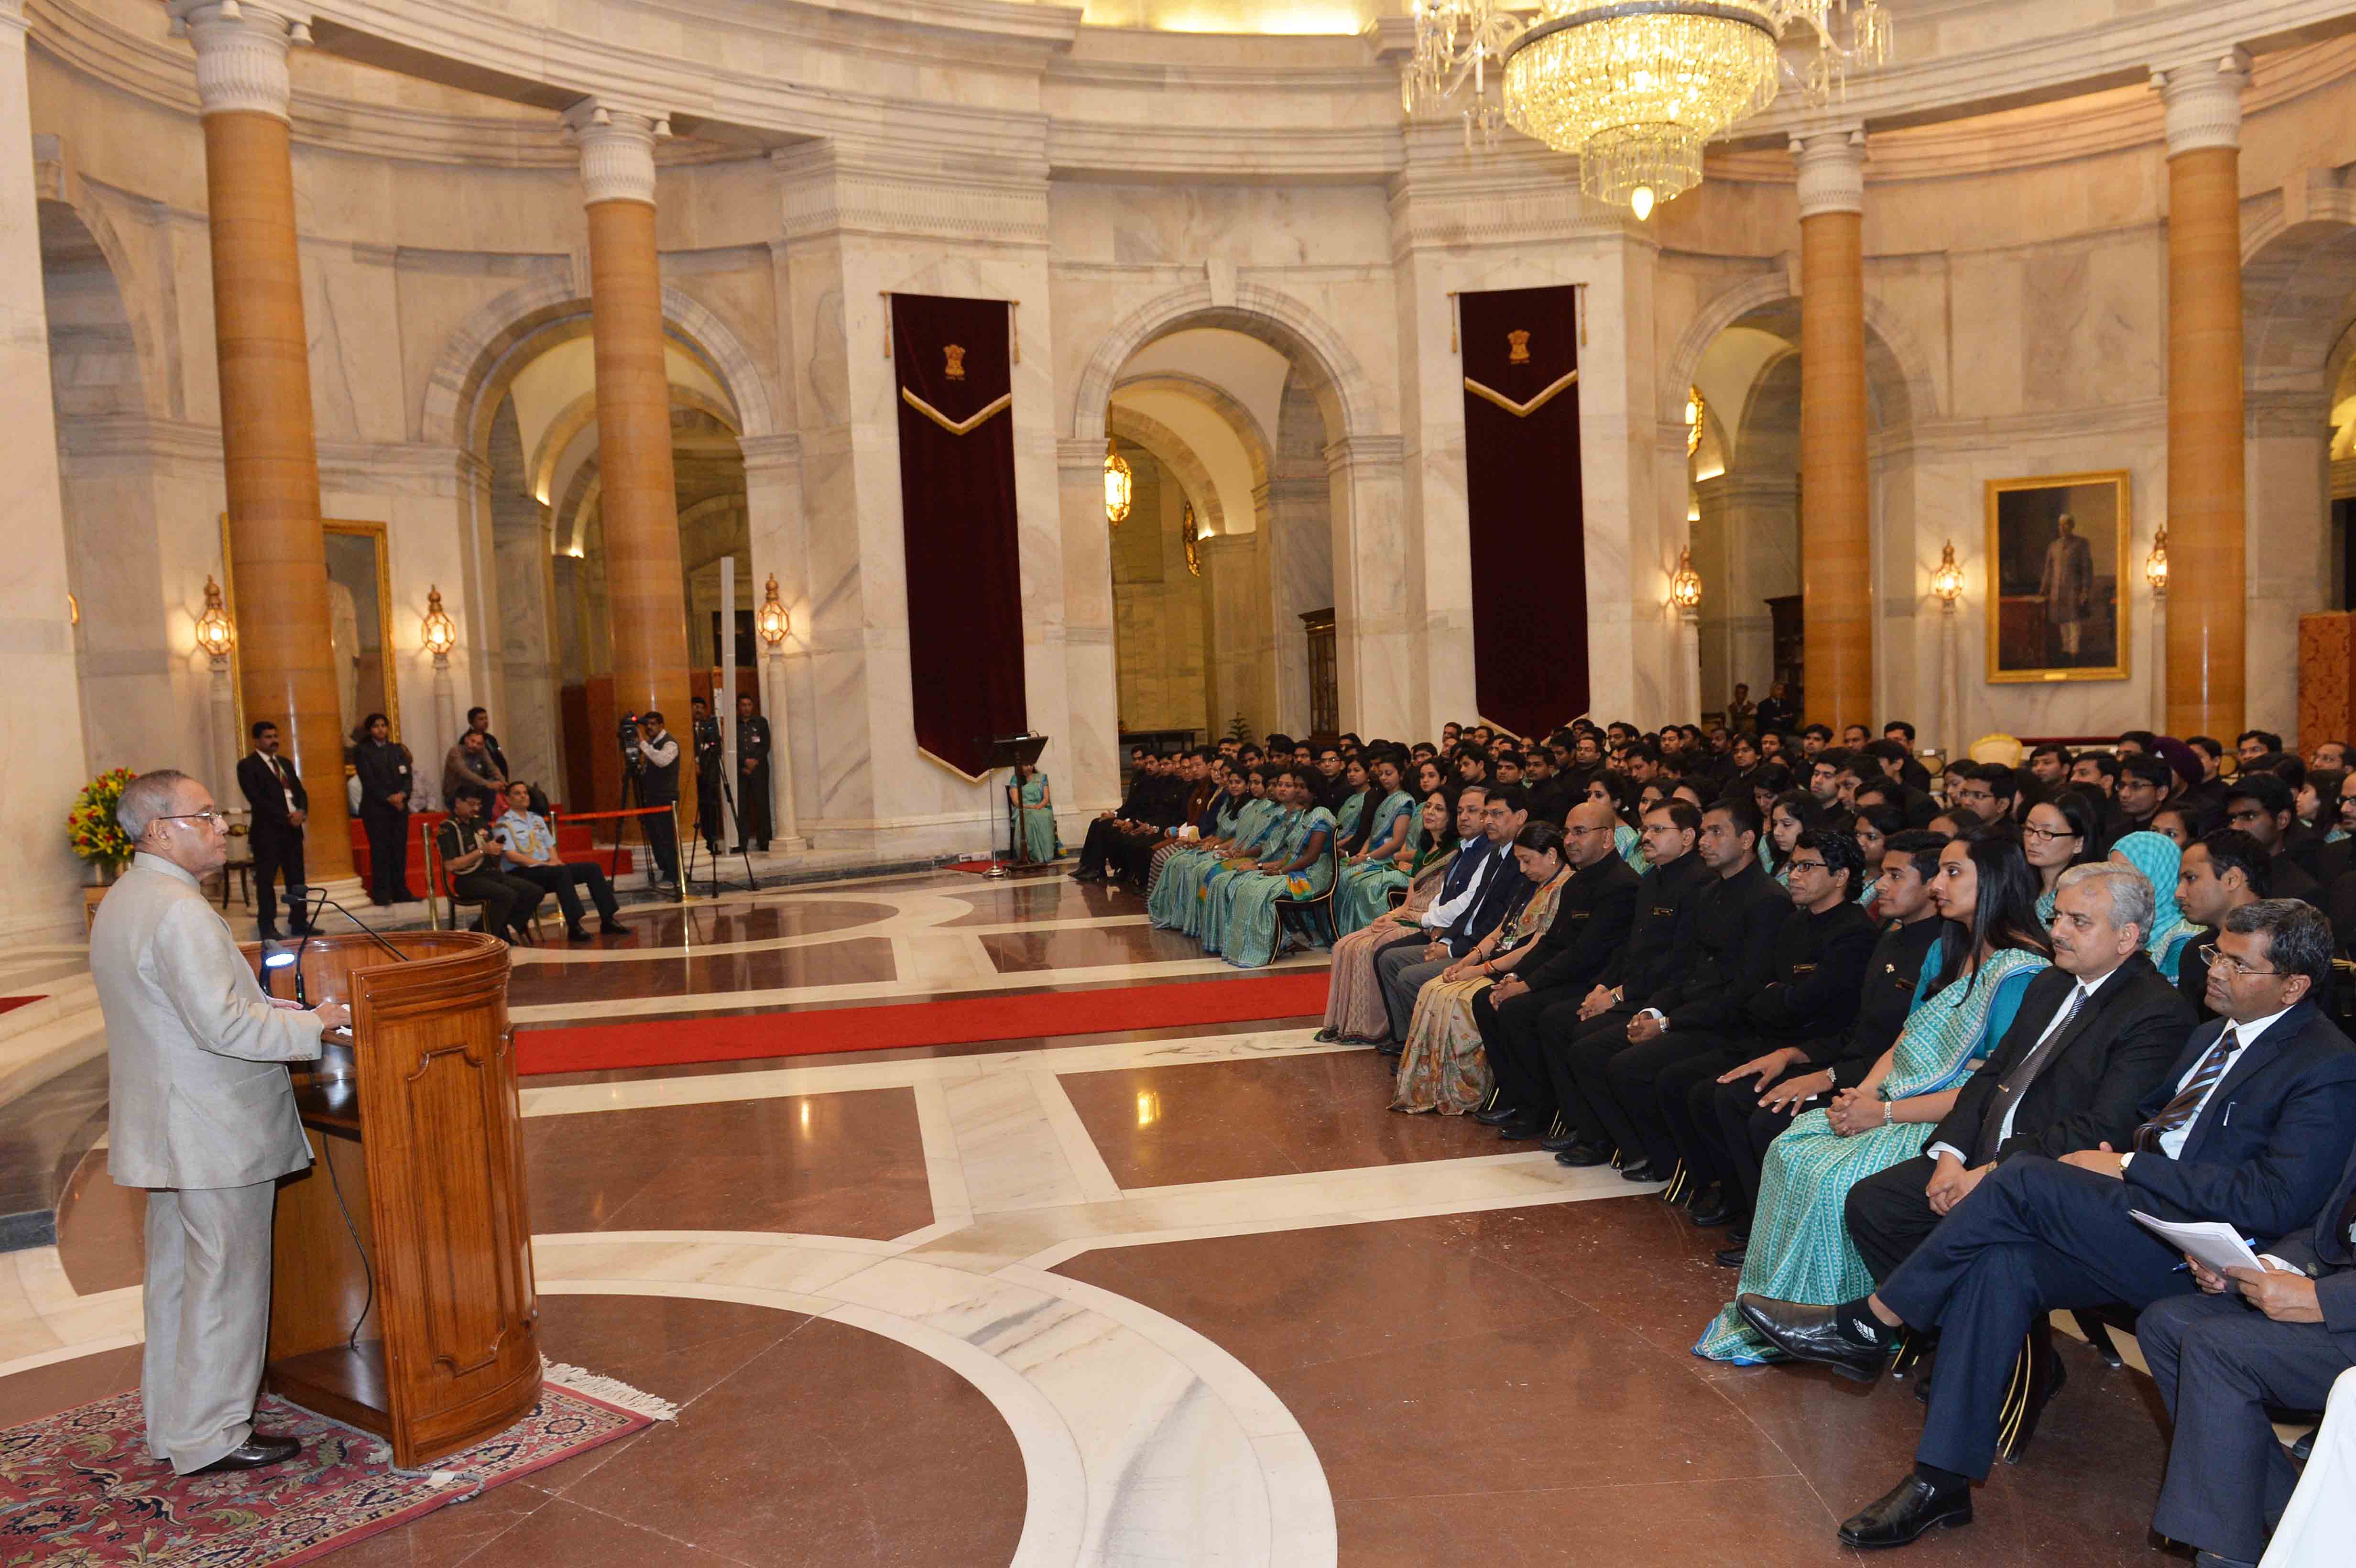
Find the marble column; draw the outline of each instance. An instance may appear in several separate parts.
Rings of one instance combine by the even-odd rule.
[[[2248,60],[2237,50],[2154,72],[2165,106],[2169,184],[2168,507],[2172,601],[2167,629],[2164,729],[2170,734],[2234,735],[2244,727],[2246,632],[2244,420],[2238,144]]]
[[[0,714],[11,735],[40,739],[12,749],[0,786],[0,884],[10,889],[7,908],[0,913],[0,937],[80,937],[80,868],[67,849],[61,825],[74,794],[84,780],[86,760],[69,603],[68,556],[61,505],[28,106],[23,0],[0,0],[0,144],[14,150],[0,165],[0,451],[5,451],[9,482],[0,496],[0,528],[8,543],[0,569],[0,644],[8,653],[8,673]],[[194,767],[198,758],[174,760]]]
[[[1850,722],[1872,724],[1872,595],[1864,304],[1861,242],[1864,140],[1861,131],[1841,129],[1794,139],[1802,232],[1801,537],[1805,641],[1804,717],[1839,730]]]
[[[661,710],[674,737],[687,732],[689,655],[656,229],[654,144],[668,123],[585,99],[564,117],[580,151],[588,236],[602,524],[616,708],[619,712]],[[679,791],[691,809],[695,797],[691,748],[682,745]]]
[[[237,580],[240,681],[248,720],[275,720],[307,786],[316,820],[305,842],[306,873],[315,884],[351,880],[352,858],[344,806],[345,743],[331,650],[326,560],[290,149],[288,51],[308,30],[294,18],[255,5],[174,0],[171,16],[192,41],[205,143],[212,284],[230,549]]]

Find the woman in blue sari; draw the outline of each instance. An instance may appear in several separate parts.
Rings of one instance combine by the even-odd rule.
[[[1047,776],[1033,764],[1017,764],[1013,783],[1009,785],[1010,795],[1019,809],[1019,830],[1020,863],[1043,864],[1056,859],[1061,852]]]
[[[1244,797],[1227,836],[1183,849],[1166,863],[1149,900],[1149,919],[1157,928],[1183,930],[1189,935],[1199,935],[1202,914],[1202,893],[1205,882],[1230,856],[1257,843],[1279,814],[1279,807],[1266,797],[1267,769],[1263,766],[1246,770],[1238,775]],[[1237,787],[1231,780],[1230,794]]]
[[[1843,1091],[1829,1108],[1803,1114],[1769,1147],[1738,1292],[1826,1306],[1851,1301],[1871,1291],[1874,1281],[1848,1236],[1843,1208],[1854,1184],[1920,1153],[1936,1125],[1952,1110],[1959,1089],[2008,1029],[2031,977],[2050,965],[2050,948],[2034,915],[2035,882],[2016,838],[1951,842],[1943,851],[1931,897],[1948,923],[1927,956],[1916,1001],[1897,1040],[1858,1087]],[[1729,1304],[1705,1330],[1693,1351],[1707,1359],[1749,1364],[1782,1358]]]
[[[1224,910],[1216,915],[1218,946],[1213,947],[1206,930],[1205,950],[1218,952],[1232,965],[1246,967],[1263,966],[1276,957],[1281,936],[1278,900],[1312,898],[1328,889],[1333,871],[1334,821],[1332,813],[1315,803],[1314,792],[1303,773],[1294,773],[1282,781],[1297,807],[1297,816],[1280,844],[1249,871],[1238,873],[1223,887]]]
[[[1330,808],[1335,819],[1335,843],[1346,849],[1355,847],[1359,832],[1376,801],[1370,774],[1362,759],[1354,755],[1344,762],[1341,794],[1333,799]]]
[[[1238,877],[1257,874],[1261,861],[1271,857],[1285,859],[1290,858],[1294,830],[1304,813],[1299,799],[1314,792],[1301,789],[1297,781],[1311,770],[1270,763],[1265,770],[1266,803],[1272,812],[1250,838],[1240,841],[1226,857],[1206,872],[1197,897],[1198,912],[1188,932],[1202,941],[1205,954],[1219,955],[1231,904],[1229,886]]]
[[[1210,761],[1212,793],[1194,818],[1180,827],[1167,841],[1154,848],[1149,861],[1146,886],[1150,912],[1152,908],[1152,896],[1163,869],[1174,856],[1226,834],[1249,795],[1237,789],[1233,772],[1225,761],[1215,757]],[[1192,837],[1183,836],[1188,827],[1194,830]]]
[[[2182,916],[2176,898],[2181,852],[2174,841],[2158,833],[2145,830],[2124,835],[2112,847],[2108,859],[2138,871],[2154,888],[2155,905],[2151,933],[2144,950],[2169,981],[2178,981],[2182,954],[2202,929]]]
[[[1332,906],[1337,936],[1360,929],[1387,911],[1391,891],[1408,886],[1412,858],[1420,837],[1420,820],[1414,798],[1399,786],[1404,760],[1395,750],[1376,755],[1371,767],[1380,798],[1363,826],[1365,829],[1342,860]]]

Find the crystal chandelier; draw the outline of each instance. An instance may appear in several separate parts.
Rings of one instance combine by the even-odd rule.
[[[1804,75],[1794,78],[1812,102],[1824,103],[1844,87],[1847,71],[1884,64],[1890,48],[1890,17],[1877,0],[1540,0],[1537,18],[1526,22],[1492,0],[1415,0],[1416,48],[1404,73],[1404,100],[1411,116],[1462,101],[1467,144],[1494,145],[1499,124],[1508,124],[1557,150],[1580,155],[1582,191],[1597,199],[1628,206],[1641,222],[1655,207],[1700,183],[1703,144],[1773,102],[1785,69],[1778,42],[1787,27],[1805,27],[1818,46]],[[1486,86],[1493,74],[1500,82],[1499,101],[1489,101]],[[1838,15],[1850,19],[1847,42],[1836,31]]]

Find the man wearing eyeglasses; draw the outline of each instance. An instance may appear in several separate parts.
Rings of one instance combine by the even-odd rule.
[[[311,1163],[284,1062],[317,1059],[322,1030],[348,1023],[348,1008],[332,1001],[306,1010],[270,998],[198,882],[225,863],[228,823],[203,784],[177,772],[161,771],[138,777],[123,790],[115,816],[136,848],[133,866],[102,901],[91,926],[90,959],[109,1047],[109,1171],[119,1185],[146,1189],[143,1392],[148,1455],[180,1475],[247,1469],[284,1462],[300,1451],[296,1440],[253,1428],[269,1315],[273,1210],[276,1179]]]
[[[2356,1135],[2356,1049],[2308,998],[2329,967],[2332,938],[2323,916],[2303,902],[2276,899],[2246,905],[2229,915],[2208,984],[2219,1021],[2200,1028],[2141,1106],[2129,1148],[2103,1146],[2054,1159],[2030,1153],[2005,1161],[1949,1212],[1931,1235],[1870,1296],[1828,1307],[1742,1294],[1736,1303],[1744,1318],[1791,1357],[1826,1363],[1855,1381],[1879,1381],[1899,1326],[1942,1332],[1936,1373],[1913,1473],[1840,1527],[1842,1543],[1865,1548],[1904,1545],[1933,1528],[1970,1522],[1973,1482],[1987,1477],[1999,1444],[1999,1416],[2033,1429],[2042,1403],[2034,1376],[2029,1401],[2008,1410],[2008,1390],[2029,1328],[2051,1311],[2120,1303],[2141,1313],[2200,1288],[2180,1254],[2130,1217],[2137,1210],[2171,1221],[2216,1221],[2266,1244],[2311,1225],[2339,1181]],[[2236,1282],[2245,1290],[2299,1295],[2307,1282],[2276,1279],[2272,1271]],[[2173,1532],[2165,1492],[2158,1527]],[[2188,1452],[2188,1469],[2211,1456]]]

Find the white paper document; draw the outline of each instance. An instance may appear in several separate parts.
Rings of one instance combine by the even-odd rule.
[[[2132,1217],[2177,1250],[2195,1259],[2220,1275],[2233,1266],[2264,1272],[2266,1266],[2235,1229],[2221,1221],[2174,1222],[2137,1211],[2130,1211]]]

